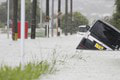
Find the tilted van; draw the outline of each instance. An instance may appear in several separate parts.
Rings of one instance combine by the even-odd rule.
[[[103,21],[99,20],[97,20],[94,25],[90,28],[86,34],[80,42],[80,43],[77,47],[77,49],[81,49],[92,50],[119,50],[120,46],[120,31],[118,29],[111,25]]]

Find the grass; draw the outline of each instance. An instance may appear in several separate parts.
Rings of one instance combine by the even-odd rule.
[[[56,50],[54,50],[53,53],[51,62],[48,63],[47,59],[46,61],[45,61],[30,63],[26,64],[23,68],[21,64],[19,66],[15,67],[14,68],[6,65],[1,65],[0,68],[0,80],[36,80],[40,79],[41,75],[46,74],[51,74],[55,72],[57,70],[56,65],[57,61],[56,54]]]
[[[8,66],[4,66],[0,67],[0,80],[34,80],[40,78],[41,75],[47,73],[48,73],[49,69],[49,64],[45,61],[46,62],[34,63],[27,63],[29,64],[25,65],[23,69],[22,68],[20,64],[18,67],[13,68]]]
[[[56,49],[54,49],[53,54],[52,62],[51,67],[49,73],[54,73],[55,71],[55,67],[57,60],[55,56],[56,54]]]

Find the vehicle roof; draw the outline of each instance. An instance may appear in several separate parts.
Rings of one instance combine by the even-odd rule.
[[[100,22],[101,22],[107,25],[115,30],[120,33],[120,30],[115,27],[112,25],[106,22],[101,20],[97,20],[94,24],[99,21]]]
[[[80,25],[79,28],[82,27],[86,27],[86,25]]]

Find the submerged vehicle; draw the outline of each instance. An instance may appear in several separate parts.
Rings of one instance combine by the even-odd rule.
[[[80,43],[77,47],[77,49],[81,49],[92,50],[119,50],[120,46],[120,31],[118,29],[111,25],[103,21],[99,20],[97,20],[94,25],[90,28],[86,34],[82,39],[80,42]]]
[[[76,34],[82,35],[86,34],[86,33],[89,29],[90,27],[87,25],[80,25],[79,28],[79,32]]]

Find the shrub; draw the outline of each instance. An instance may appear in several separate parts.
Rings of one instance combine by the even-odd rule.
[[[0,69],[0,80],[32,80],[37,79],[43,74],[47,73],[49,68],[49,64],[45,61],[46,62],[34,63],[27,63],[29,64],[25,65],[23,69],[22,68],[20,64],[19,66],[14,68],[7,66],[2,66]]]

